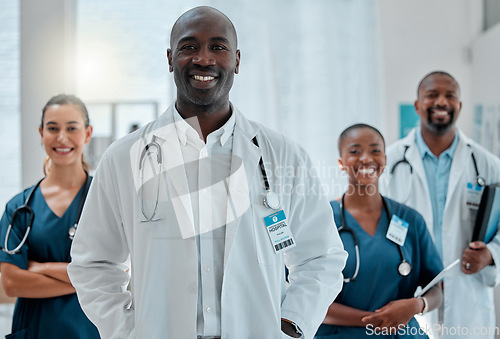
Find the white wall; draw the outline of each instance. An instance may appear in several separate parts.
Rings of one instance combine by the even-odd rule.
[[[499,65],[500,55],[500,24],[497,24],[476,40],[473,45],[472,80],[472,95],[475,106],[481,105],[477,118],[474,122],[474,135],[476,140],[493,153],[500,157],[500,86],[499,82],[500,76],[500,69]]]
[[[386,116],[386,126],[385,133],[388,144],[399,138],[399,104],[404,103],[413,103],[416,97],[416,89],[419,82],[426,74],[434,70],[444,70],[453,75],[459,81],[462,91],[463,110],[457,125],[469,135],[471,131],[470,128],[472,120],[473,105],[471,95],[471,42],[481,33],[482,17],[482,1],[472,0],[381,0],[379,4],[381,31],[381,39],[384,62],[383,66]]]
[[[20,131],[20,76],[19,72],[20,64],[20,46],[19,27],[20,23],[19,14],[19,0],[2,1],[0,13],[0,117],[0,165],[0,209],[2,214],[6,202],[14,195],[19,192],[21,185],[21,135],[16,131]]]
[[[49,0],[41,2],[36,0],[22,0],[20,4],[20,69],[21,79],[20,83],[21,107],[21,145],[22,167],[22,187],[28,187],[38,180],[43,175],[42,168],[43,160],[46,155],[41,143],[38,128],[40,124],[41,110],[51,96],[61,93],[74,93],[74,0]]]
[[[481,103],[486,105],[495,104],[500,104],[500,24],[497,24],[475,40],[472,46],[472,76],[471,80],[472,90],[472,98],[475,103]]]

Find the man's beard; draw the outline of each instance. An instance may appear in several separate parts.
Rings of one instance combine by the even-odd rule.
[[[433,132],[440,135],[444,135],[445,134],[451,130],[454,124],[454,116],[455,112],[453,109],[449,111],[450,117],[450,118],[449,122],[445,123],[437,123],[433,121],[432,120],[432,110],[435,108],[429,108],[427,111],[427,120],[429,129]]]

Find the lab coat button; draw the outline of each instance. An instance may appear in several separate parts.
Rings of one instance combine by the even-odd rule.
[[[205,272],[210,272],[210,267],[209,266],[205,266],[204,268]]]
[[[212,308],[211,307],[207,307],[206,310],[209,314],[212,310]]]

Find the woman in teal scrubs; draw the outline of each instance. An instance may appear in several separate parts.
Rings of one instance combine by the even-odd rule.
[[[83,147],[90,141],[92,130],[85,105],[78,98],[68,95],[59,95],[52,98],[43,109],[42,120],[39,130],[47,156],[44,166],[45,176],[37,186],[33,186],[20,193],[8,202],[0,223],[0,264],[2,283],[7,296],[18,297],[13,316],[12,333],[5,337],[10,339],[27,338],[47,338],[84,339],[99,338],[99,334],[95,326],[87,319],[80,306],[74,289],[68,277],[66,270],[70,257],[71,235],[74,235],[74,225],[79,217],[90,181],[87,171],[87,166],[83,159]],[[5,240],[8,228],[15,210],[24,204],[29,194],[36,187],[28,205],[33,209],[34,217],[32,228],[26,240],[17,253],[12,252],[21,243],[29,223],[29,218],[25,210],[17,212],[6,245]]]
[[[366,124],[357,124],[346,129],[339,138],[339,166],[350,176],[348,189],[341,199],[331,202],[337,227],[343,226],[353,231],[357,240],[359,252],[359,265],[356,264],[356,251],[353,235],[347,231],[339,231],[345,248],[349,255],[344,271],[345,283],[343,289],[329,309],[327,314],[315,337],[316,339],[337,338],[347,338],[351,339],[372,337],[383,338],[427,338],[426,329],[419,326],[413,315],[437,308],[442,302],[442,292],[439,284],[427,292],[422,299],[412,297],[418,286],[425,286],[444,268],[433,243],[422,216],[412,209],[380,195],[378,189],[378,180],[384,169],[386,163],[384,139],[378,130]],[[407,223],[407,227],[390,225],[393,214]]]

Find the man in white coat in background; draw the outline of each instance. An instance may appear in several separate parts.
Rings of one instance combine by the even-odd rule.
[[[387,167],[384,176],[382,188],[384,194],[415,209],[422,214],[432,235],[445,267],[459,258],[459,263],[444,276],[444,299],[443,306],[426,317],[428,329],[432,329],[434,337],[452,338],[494,338],[495,332],[494,286],[498,284],[500,276],[497,264],[500,259],[500,235],[498,234],[487,244],[479,241],[471,242],[472,234],[482,185],[500,182],[500,160],[466,136],[455,127],[462,107],[459,84],[452,76],[444,72],[438,71],[427,74],[419,84],[415,108],[420,117],[420,127],[414,128],[408,136],[391,145],[387,151]]]
[[[312,338],[342,286],[342,272],[346,258],[328,202],[319,192],[319,183],[306,153],[283,136],[245,118],[229,101],[229,92],[240,64],[235,27],[224,14],[211,7],[197,7],[183,14],[172,27],[168,61],[177,89],[176,102],[155,121],[114,143],[104,154],[95,175],[72,248],[72,259],[68,272],[84,311],[98,328],[103,338],[141,338],[176,339],[199,338],[247,339]],[[289,271],[288,283],[285,278],[285,264]]]

